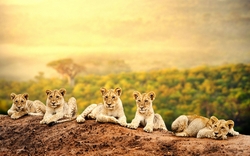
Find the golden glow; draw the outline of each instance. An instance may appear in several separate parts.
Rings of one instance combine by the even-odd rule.
[[[0,5],[2,4],[7,5],[31,5],[39,3],[40,3],[44,0],[1,0]]]
[[[250,18],[248,11],[244,11],[245,7],[244,3],[248,4],[248,0],[241,0],[242,4],[235,1],[211,1],[203,0],[187,1],[159,0],[155,1],[149,0],[104,0],[75,0],[71,1],[67,0],[1,0],[0,5],[0,46],[2,58],[7,62],[7,58],[18,57],[20,58],[27,57],[31,60],[39,58],[40,62],[43,66],[50,61],[57,59],[83,54],[98,53],[129,53],[144,52],[161,54],[160,59],[164,59],[172,66],[176,66],[176,62],[181,62],[185,59],[194,59],[195,64],[216,62],[225,63],[227,59],[231,57],[238,60],[249,57],[249,40],[250,32],[246,20]],[[33,67],[36,74],[38,68]],[[181,58],[186,55],[188,58]],[[186,66],[184,62],[181,66]],[[204,61],[200,60],[204,57]]]
[[[11,17],[6,17],[3,33],[6,39],[5,43],[13,45],[11,52],[15,52],[14,47],[21,46],[30,47],[23,53],[28,53],[28,51],[35,53],[46,53],[47,47],[51,47],[50,52],[57,52],[55,47],[64,47],[71,52],[76,48],[86,52],[125,51],[146,51],[144,50],[162,51],[170,49],[179,49],[184,45],[186,49],[197,45],[196,41],[199,38],[181,29],[175,27],[181,24],[185,26],[188,24],[173,20],[175,17],[180,18],[184,18],[185,14],[176,12],[174,9],[167,6],[162,9],[162,5],[156,2],[136,1],[115,1],[107,0],[104,4],[102,0],[97,1],[77,0],[72,1],[64,0],[56,0],[52,1],[48,0],[28,0],[24,2],[20,0],[13,0],[9,1],[3,1],[2,4],[17,5],[17,6],[8,8],[4,11]],[[183,40],[183,35],[186,39]],[[170,15],[164,13],[171,13]],[[169,16],[172,14],[175,16]]]

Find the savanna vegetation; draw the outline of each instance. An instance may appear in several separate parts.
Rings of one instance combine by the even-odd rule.
[[[45,103],[46,99],[45,89],[52,89],[61,88],[63,87],[67,89],[66,100],[72,96],[76,97],[78,105],[78,113],[81,113],[90,103],[101,103],[102,99],[100,89],[102,87],[111,88],[120,87],[124,90],[121,97],[124,107],[128,122],[132,120],[135,114],[136,108],[135,101],[132,94],[135,89],[141,92],[155,91],[156,97],[154,104],[155,112],[161,114],[169,130],[171,124],[176,117],[182,114],[196,114],[209,117],[213,115],[217,116],[218,118],[231,119],[235,121],[235,129],[241,133],[250,135],[250,64],[235,64],[233,65],[226,65],[214,67],[202,66],[194,68],[182,70],[176,69],[165,69],[142,72],[126,72],[103,75],[77,75],[74,80],[75,82],[73,87],[67,83],[67,80],[56,78],[45,78],[43,73],[39,73],[33,80],[20,82],[18,81],[0,80],[0,113],[5,114],[10,107],[12,103],[9,96],[11,92],[18,93],[28,92],[31,100],[38,99]]]

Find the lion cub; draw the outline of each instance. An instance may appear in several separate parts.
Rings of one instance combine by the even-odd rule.
[[[117,88],[108,90],[106,88],[102,88],[100,89],[103,99],[103,104],[92,104],[87,107],[77,118],[77,122],[84,122],[86,117],[93,119],[96,119],[96,121],[101,122],[105,122],[118,123],[122,126],[126,126],[127,125],[126,118],[123,107],[120,97],[122,93],[122,89],[121,88]]]
[[[11,92],[10,97],[13,102],[12,106],[11,107],[7,112],[9,116],[11,116],[12,119],[17,119],[23,116],[28,114],[29,115],[40,115],[42,116],[45,112],[45,106],[41,101],[37,100],[34,101],[28,100],[29,96],[27,93],[15,95],[17,94]]]
[[[224,140],[227,139],[227,134],[234,135],[232,136],[239,135],[239,132],[236,132],[233,127],[234,127],[234,121],[232,120],[227,120],[227,121],[222,119],[218,120],[215,116],[212,116],[206,126],[206,127],[200,130],[197,135],[197,138],[202,138],[206,137],[216,139],[220,139]],[[210,137],[211,136],[213,137]]]
[[[40,124],[49,124],[50,126],[55,124],[73,120],[76,118],[77,110],[77,106],[76,99],[73,97],[70,98],[68,102],[69,103],[65,102],[64,97],[66,93],[66,90],[63,88],[59,89],[61,90],[54,89],[56,90],[46,90],[47,97],[46,106],[46,112],[44,116],[42,121],[40,121]]]
[[[157,114],[155,114],[152,106],[152,103],[156,96],[154,92],[152,91],[148,93],[145,93],[141,94],[140,92],[136,91],[133,94],[136,101],[137,107],[137,109],[135,117],[132,121],[127,127],[134,129],[138,128],[139,125],[145,126],[143,130],[147,132],[153,132],[153,129],[160,129],[168,131],[167,130],[167,129],[161,115]]]
[[[239,135],[239,133],[235,131],[234,132],[233,126],[234,128],[234,122],[231,120],[226,120],[228,121],[223,120],[219,120],[214,116],[213,116],[209,119],[205,117],[196,115],[180,115],[172,124],[172,129],[175,133],[176,136],[187,136],[201,138],[223,139],[227,139],[227,135],[228,133],[232,135]]]

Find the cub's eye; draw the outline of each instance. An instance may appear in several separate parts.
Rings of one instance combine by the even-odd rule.
[[[214,127],[217,127],[217,125],[214,125]]]
[[[49,98],[52,98],[52,95],[50,95]]]
[[[221,129],[225,129],[225,127],[221,127]]]
[[[108,96],[105,96],[105,99],[108,99]]]
[[[136,100],[139,102],[141,102],[141,100]]]
[[[112,99],[115,99],[115,96],[112,96]]]
[[[146,103],[149,101],[147,100],[143,101]]]
[[[25,101],[21,100],[21,104],[22,103]]]
[[[16,103],[18,103],[17,99],[15,102]]]
[[[57,99],[59,99],[59,96],[56,96]]]

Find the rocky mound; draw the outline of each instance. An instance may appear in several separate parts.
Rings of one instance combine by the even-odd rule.
[[[174,136],[169,132],[154,131],[153,133],[145,133],[141,127],[136,130],[133,130],[117,125],[106,123],[104,124],[98,123],[93,120],[87,120],[84,124],[79,124],[75,121],[55,125],[50,127],[46,125],[40,125],[39,122],[43,117],[26,116],[17,120],[13,120],[9,117],[5,115],[0,115],[0,155],[80,155],[242,155],[249,155],[250,151],[250,136],[245,135],[241,135],[233,137],[229,137],[228,140],[218,140],[189,138],[182,138]]]

